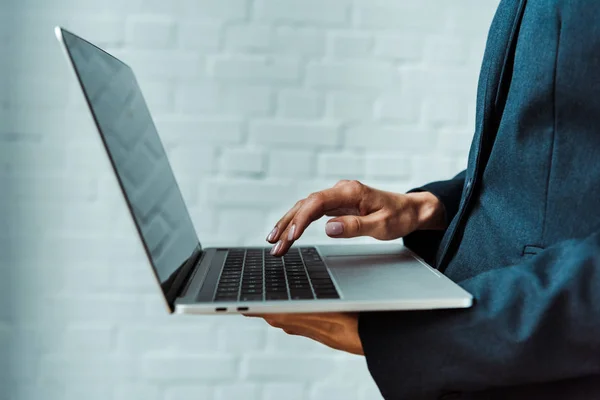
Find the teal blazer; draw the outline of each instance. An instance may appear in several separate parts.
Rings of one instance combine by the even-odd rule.
[[[369,369],[385,399],[600,399],[600,2],[588,0],[502,0],[491,25],[478,86],[476,127],[466,170],[450,180],[432,183],[416,190],[432,191],[445,205],[449,226],[445,232],[418,232],[405,237],[405,243],[476,297],[473,309],[439,311],[362,313],[359,319],[359,329]]]

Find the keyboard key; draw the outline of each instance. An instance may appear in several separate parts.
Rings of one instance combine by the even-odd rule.
[[[245,294],[247,295],[243,295],[240,297],[240,301],[262,301],[263,299],[262,294]]]
[[[339,299],[339,295],[335,292],[331,293],[317,293],[317,299]]]
[[[287,300],[289,299],[286,291],[285,293],[267,293],[266,296],[266,300]]]
[[[290,290],[291,299],[294,300],[314,299],[312,292],[308,290],[293,290],[295,291]]]
[[[215,297],[215,301],[222,302],[236,302],[237,300],[237,295],[235,296],[217,296]]]

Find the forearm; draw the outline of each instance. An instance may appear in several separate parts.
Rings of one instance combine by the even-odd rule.
[[[564,242],[521,264],[492,270],[458,283],[475,296],[476,304],[472,309],[402,313],[366,313],[361,315],[359,329],[370,370],[382,390],[392,398],[433,398],[446,391],[477,391],[492,387],[506,387],[553,380],[569,379],[600,373],[600,253],[600,234],[595,234],[585,240]]]

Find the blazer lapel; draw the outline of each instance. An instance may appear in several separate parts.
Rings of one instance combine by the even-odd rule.
[[[503,110],[512,72],[512,63],[519,29],[526,3],[526,0],[503,0],[500,4],[489,32],[482,70],[487,72],[479,83],[484,85],[477,100],[478,112],[476,124],[476,136],[473,143],[478,145],[473,153],[477,154],[480,150],[481,135],[496,135],[495,128],[498,124],[490,123],[498,120],[502,116],[498,111]]]
[[[514,55],[520,25],[527,0],[502,0],[495,15],[489,32],[479,80],[477,103],[476,128],[470,151],[467,172],[467,177],[477,180],[486,163],[494,141],[511,80]],[[440,251],[436,259],[438,268],[443,272],[448,262],[449,251],[457,229],[461,224],[467,202],[466,196],[463,195],[457,216],[450,226],[440,245]]]

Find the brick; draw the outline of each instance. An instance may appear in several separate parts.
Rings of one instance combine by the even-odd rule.
[[[422,68],[412,67],[399,70],[402,92],[409,94],[418,94],[425,98],[429,97],[446,96],[451,92],[455,97],[466,98],[473,98],[476,92],[478,72],[462,67],[450,67],[441,69],[429,68]]]
[[[280,400],[284,392],[286,400],[302,400],[306,399],[307,385],[300,383],[279,383],[276,382],[272,383],[267,383],[264,385],[263,394],[264,400]]]
[[[340,118],[346,120],[360,120],[371,119],[373,115],[374,105],[375,99],[373,95],[365,94],[359,92],[345,91],[336,91],[330,93],[328,100],[328,108],[327,115],[336,118]]]
[[[199,16],[206,19],[212,19],[224,21],[233,21],[246,19],[249,8],[249,0],[229,0],[225,2],[221,0],[184,0],[184,5],[183,9],[186,14]]]
[[[136,48],[142,48],[163,49],[175,46],[175,22],[172,18],[165,16],[146,15],[142,16],[131,16],[126,19],[126,26],[125,45]]]
[[[346,382],[342,384],[337,384],[317,383],[310,389],[309,399],[314,400],[336,399],[353,400],[358,400],[357,386],[351,382]]]
[[[345,133],[345,146],[349,148],[354,148],[372,150],[393,150],[404,151],[427,150],[434,147],[436,142],[436,136],[432,131],[416,127],[383,127],[376,125],[365,124],[355,126],[347,129]]]
[[[316,156],[311,151],[295,150],[287,150],[281,149],[270,153],[268,164],[268,175],[273,177],[284,178],[308,178],[314,175],[315,171],[314,165],[315,165]]]
[[[167,82],[149,80],[141,79],[139,83],[144,97],[151,112],[154,115],[161,113],[173,112],[174,104],[174,96],[175,88],[171,83]]]
[[[258,384],[250,383],[237,383],[236,385],[220,386],[216,388],[215,396],[215,400],[227,400],[236,399],[253,400],[257,400],[261,399],[261,389]]]
[[[457,96],[447,96],[429,97],[424,100],[424,112],[428,117],[429,123],[435,126],[465,126],[468,124],[469,110],[466,102],[462,101],[457,101]]]
[[[222,32],[222,24],[217,22],[212,21],[189,19],[181,19],[178,23],[178,39],[177,39],[179,47],[188,50],[203,51],[216,50],[220,47]]]
[[[332,54],[336,57],[359,57],[361,58],[368,57],[371,53],[373,49],[373,39],[370,34],[349,32],[347,33],[334,33],[330,39]]]
[[[362,28],[379,29],[400,29],[427,33],[443,31],[448,25],[449,17],[447,12],[435,2],[427,1],[422,1],[417,3],[409,2],[362,1],[355,8],[356,19],[358,26]]]
[[[459,66],[464,64],[468,61],[470,54],[469,41],[457,36],[452,36],[447,35],[443,36],[435,36],[430,38],[425,42],[424,57],[426,62],[436,65],[449,66],[447,65]]]
[[[193,79],[201,76],[205,66],[205,60],[199,53],[190,51],[162,50],[141,50],[128,49],[126,50],[116,50],[111,53],[131,66],[137,76],[143,79],[149,78],[158,79]]]
[[[113,391],[110,387],[106,385],[99,382],[92,383],[85,383],[79,384],[77,383],[68,385],[65,387],[65,391],[64,400],[77,400],[85,397],[86,399],[93,400],[103,400],[112,397]]]
[[[176,384],[170,384],[165,391],[164,399],[167,400],[195,399],[208,400],[214,399],[213,395],[214,391],[212,387],[207,384],[203,385],[194,385],[190,384],[186,385]]]
[[[296,82],[299,78],[299,64],[296,60],[276,58],[277,59],[271,59],[263,57],[239,56],[215,56],[211,61],[211,70],[214,77],[221,80],[261,83],[267,82],[272,83],[289,83]]]
[[[221,160],[221,170],[230,175],[255,176],[262,174],[265,169],[265,155],[263,151],[255,149],[224,149]]]
[[[292,357],[277,355],[268,355],[249,355],[242,361],[243,375],[246,379],[265,380],[286,380],[292,382],[312,381],[318,379],[326,379],[334,365],[334,361],[330,357],[316,356],[308,356],[296,355]]]
[[[116,261],[111,264],[110,270],[113,278],[112,285],[112,289],[116,291],[124,291],[130,293],[138,293],[156,295],[158,288],[153,276],[149,272],[149,265],[140,263],[132,263],[125,261]],[[164,304],[161,304],[160,308],[160,312],[164,312]],[[159,297],[158,301],[163,301]]]
[[[283,2],[276,0],[258,0],[255,4],[254,10],[256,17],[260,20],[265,20],[273,22],[304,23],[334,25],[339,25],[348,22],[349,14],[350,2],[346,0],[290,0]]]
[[[11,382],[12,390],[6,391],[11,394],[10,399],[35,399],[56,400],[64,400],[66,393],[65,386],[59,382],[45,382],[43,383],[37,382],[17,383]]]
[[[334,383],[339,383],[360,382],[370,375],[365,358],[347,354],[335,360],[337,361],[337,366],[335,375],[331,377],[329,382]]]
[[[236,114],[240,113],[253,116],[260,115],[266,115],[270,114],[273,94],[272,89],[267,86],[247,86],[235,84],[233,85],[222,85],[220,92],[220,102],[222,112]]]
[[[323,95],[315,91],[295,90],[284,90],[279,93],[278,100],[278,114],[284,117],[305,119],[316,119],[323,115],[324,111],[324,100]]]
[[[470,149],[474,134],[472,129],[461,129],[459,130],[444,130],[440,133],[438,141],[438,147],[451,154],[463,157],[467,155]]]
[[[157,117],[155,121],[164,143],[165,147],[169,148],[177,146],[189,146],[193,149],[200,148],[204,145],[237,144],[241,142],[243,137],[242,125],[240,119],[230,118],[206,117],[208,118],[196,117],[167,116],[163,117]]]
[[[284,147],[293,146],[307,148],[313,148],[332,147],[337,145],[339,138],[339,128],[337,124],[329,122],[302,122],[287,120],[265,120],[251,123],[249,129],[249,138],[251,143],[255,143],[272,147]]]
[[[141,362],[141,373],[143,378],[148,379],[165,382],[182,379],[191,380],[202,380],[203,382],[218,381],[227,381],[234,380],[237,374],[237,365],[235,356],[217,355],[150,355],[143,358]]]
[[[241,114],[246,115],[266,115],[270,113],[272,100],[272,91],[268,86],[245,85],[231,84],[233,85],[220,84],[213,82],[205,82],[196,84],[187,84],[183,85],[177,89],[176,105],[177,109],[187,113],[208,113],[237,115]]]
[[[325,49],[326,37],[323,31],[318,29],[307,27],[293,27],[283,26],[275,29],[272,40],[272,48],[274,52],[296,56],[318,56],[325,53]]]
[[[221,206],[235,206],[242,205],[252,207],[267,207],[277,204],[286,197],[287,185],[281,184],[281,182],[272,182],[245,180],[230,180],[224,181],[218,181],[208,182],[206,193],[208,193],[211,204],[218,204]]]
[[[136,376],[134,361],[132,357],[121,355],[105,355],[100,353],[93,355],[88,354],[60,355],[42,355],[39,366],[41,372],[40,378],[46,380],[53,380],[84,381],[111,380],[132,378]]]
[[[308,84],[314,87],[335,89],[341,88],[382,89],[388,87],[396,81],[397,75],[394,66],[391,64],[374,62],[363,62],[354,61],[350,62],[314,62],[308,65],[306,71]]]
[[[192,176],[196,177],[211,174],[215,169],[215,163],[216,157],[215,148],[194,146],[195,147],[188,146],[184,147],[184,144],[172,147],[168,150],[168,154],[171,166],[176,177],[184,179],[187,176]]]
[[[259,351],[264,348],[266,341],[266,335],[267,327],[263,326],[264,327],[248,328],[242,328],[233,330],[226,328],[221,328],[218,333],[219,343],[219,348],[229,353],[243,353],[250,349],[253,351]]]
[[[180,111],[186,114],[190,113],[201,114],[217,113],[221,108],[220,103],[221,89],[218,83],[210,81],[204,81],[199,83],[195,82],[187,82],[179,84],[175,90],[175,108]]]
[[[359,391],[359,400],[368,400],[383,399],[382,395],[379,389],[376,384],[372,381],[366,381],[363,385]]]
[[[66,28],[76,33],[87,40],[101,46],[117,46],[122,45],[125,31],[125,21],[124,17],[113,15],[84,15],[71,16],[67,23]]]
[[[2,177],[0,174],[0,183],[2,187],[11,189],[5,193],[6,198],[19,202],[24,201],[33,201],[41,199],[50,202],[55,202],[92,201],[96,194],[96,183],[91,179],[79,177],[65,178],[54,176],[44,176]]]
[[[68,102],[68,98],[65,92],[65,84],[62,82],[53,82],[45,80],[31,79],[14,79],[6,96],[7,103],[10,108],[42,108],[47,110],[58,109],[63,109]]]
[[[114,388],[114,400],[129,400],[133,399],[156,400],[162,400],[162,390],[158,386],[148,382],[144,382],[142,383],[119,383]]]
[[[66,148],[56,143],[50,143],[42,142],[38,143],[18,142],[3,142],[0,147],[0,171],[10,172],[14,174],[22,174],[30,176],[41,170],[48,172],[59,172],[64,170],[66,166],[65,160],[66,152]]]
[[[65,26],[69,23],[69,17],[63,13],[50,11],[42,13],[26,12],[16,13],[10,9],[6,10],[7,7],[3,7],[3,11],[0,11],[0,41],[5,45],[4,49],[9,51],[17,49],[23,46],[31,46],[34,42],[36,47],[43,48],[47,46],[51,46],[55,49],[57,44],[55,36],[51,33],[56,25]],[[15,17],[19,18],[19,29],[15,29],[14,25]]]
[[[377,100],[375,108],[375,114],[377,118],[386,121],[406,123],[417,123],[421,118],[421,98],[404,94],[405,95],[385,95]]]
[[[490,24],[498,6],[498,0],[485,0],[481,1],[475,0],[468,0],[463,3],[464,5],[460,7],[449,7],[448,11],[449,17],[449,30],[456,33],[467,36],[474,36],[485,37],[490,27]]]
[[[139,313],[142,306],[142,300],[141,295],[137,297],[114,293],[110,294],[90,294],[83,296],[54,296],[37,305],[37,310],[23,310],[23,320],[28,322],[33,320],[39,323],[53,321],[58,324],[60,321],[95,322],[104,322],[129,321],[142,319],[144,316]]]
[[[219,237],[224,237],[241,244],[246,240],[250,241],[257,245],[263,246],[266,244],[264,240],[269,230],[264,226],[265,220],[265,213],[261,206],[251,207],[239,207],[227,204],[223,209],[218,212],[218,229],[210,235],[216,233]]]
[[[31,47],[29,43],[24,43],[22,47],[10,48],[6,49],[3,57],[0,61],[0,66],[6,75],[11,77],[11,83],[13,79],[30,79],[40,81],[39,64],[40,60],[44,60],[44,73],[63,79],[67,77],[72,78],[63,52],[55,48],[45,47]],[[51,44],[56,45],[56,43]]]
[[[270,26],[254,25],[240,25],[228,27],[225,34],[225,47],[238,50],[256,51],[266,49],[270,47],[272,39],[272,29]]]
[[[412,162],[413,176],[414,178],[423,182],[428,182],[447,179],[450,179],[460,171],[455,169],[455,164],[454,159],[433,154],[417,156],[412,158]]]
[[[391,153],[379,153],[375,154],[370,154],[366,156],[366,175],[368,178],[379,179],[408,179],[411,175],[411,161],[407,156],[403,156]]]
[[[390,58],[402,61],[415,62],[419,60],[423,57],[423,40],[419,35],[409,34],[400,35],[386,34],[381,34],[376,36],[374,46],[374,54],[379,57],[384,58]]]
[[[199,337],[207,337],[215,332],[209,326],[189,326],[178,324],[174,320],[167,326],[156,326],[153,324],[133,326],[122,326],[117,334],[117,339],[116,350],[121,353],[138,354],[143,354],[160,352],[162,353],[187,355],[212,353],[216,350],[214,344],[209,341],[198,340]]]
[[[348,153],[321,153],[318,158],[318,172],[320,176],[336,178],[337,179],[357,179],[363,177],[365,173],[365,160],[363,155]]]
[[[65,294],[84,293],[99,293],[110,289],[112,284],[110,271],[103,265],[99,263],[90,262],[82,265],[76,265],[55,271],[38,271],[34,268],[22,266],[23,273],[28,272],[33,277],[25,283],[27,289],[41,293],[58,292]],[[86,231],[83,227],[67,226],[63,223],[57,230],[67,230],[71,232],[84,232]],[[88,224],[87,230],[95,228],[95,224]],[[74,206],[70,211],[76,213],[79,208]],[[53,289],[49,289],[51,284]],[[83,219],[80,213],[79,217]],[[50,230],[50,234],[54,231]]]

